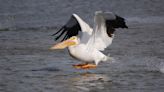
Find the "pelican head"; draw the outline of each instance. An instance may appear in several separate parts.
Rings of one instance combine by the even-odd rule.
[[[56,49],[63,49],[67,47],[74,46],[76,46],[79,42],[79,40],[77,36],[72,36],[72,37],[68,39],[57,44],[56,44],[50,48],[51,50]]]

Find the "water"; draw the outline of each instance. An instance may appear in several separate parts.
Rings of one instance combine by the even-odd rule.
[[[1,21],[0,42],[0,92],[70,92],[138,92],[163,92],[164,88],[164,30],[163,32],[164,27],[163,6],[163,0],[149,1],[151,0],[138,0],[136,3],[135,0],[111,0],[111,2],[105,1],[103,2],[99,0],[92,0],[85,2],[78,0],[70,2],[62,0],[56,0],[46,1],[42,0],[38,1],[32,0],[22,2],[16,1],[3,1],[3,4],[1,3],[0,17]],[[125,17],[126,17],[129,29],[117,30],[115,38],[112,44],[104,53],[109,54],[116,60],[113,63],[107,62],[100,63],[97,69],[91,70],[77,70],[72,67],[73,64],[78,64],[79,62],[69,56],[67,50],[60,50],[52,51],[48,49],[54,44],[53,38],[50,35],[56,31],[65,21],[72,12],[76,12],[90,24],[92,24],[93,11],[98,10],[107,10],[109,9]],[[8,20],[7,22],[8,16],[16,16],[15,21]],[[52,27],[52,29],[45,29],[41,27]],[[11,30],[4,30],[4,28],[8,28]],[[75,9],[71,6],[75,4]],[[59,7],[61,11],[58,10]]]
[[[11,29],[30,28],[49,28],[57,26],[62,25],[66,22],[65,21],[69,19],[69,17],[72,13],[76,13],[86,21],[90,24],[92,24],[93,20],[94,12],[98,10],[109,11],[113,12],[119,15],[126,17],[134,18],[138,20],[139,17],[142,21],[144,18],[153,17],[163,17],[164,15],[164,10],[163,5],[164,1],[162,0],[134,0],[125,0],[127,1],[121,0],[116,0],[118,1],[112,0],[103,0],[105,1],[99,0],[86,0],[88,1],[78,0],[50,0],[48,1],[42,0],[0,0],[0,29]],[[160,20],[161,19],[155,18],[156,19]]]
[[[116,32],[116,37],[113,42],[113,44],[103,53],[110,53],[111,56],[114,57],[116,62],[111,63],[107,62],[101,63],[100,64],[97,69],[93,70],[83,71],[85,70],[76,70],[71,66],[80,62],[74,59],[69,56],[67,50],[61,51],[59,50],[55,51],[51,51],[47,48],[51,47],[54,43],[53,39],[50,36],[54,30],[29,30],[7,31],[0,31],[0,43],[4,43],[0,45],[0,76],[0,92],[29,92],[27,91],[35,92],[63,92],[67,91],[72,92],[99,92],[103,90],[105,92],[125,92],[129,91],[138,92],[163,92],[164,88],[163,57],[164,52],[163,45],[164,45],[163,40],[164,35],[163,32],[163,28],[162,24],[157,24],[150,25],[143,24],[145,25],[141,25],[133,26],[139,28],[124,30],[120,30]]]

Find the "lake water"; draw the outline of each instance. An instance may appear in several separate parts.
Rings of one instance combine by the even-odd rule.
[[[0,1],[1,8],[0,13],[1,24],[0,39],[0,92],[163,92],[164,88],[164,23],[163,0],[138,0],[137,2],[134,0],[104,0],[104,2],[101,0],[90,0],[85,2],[81,0],[72,0],[69,2],[66,0],[52,0],[48,1],[42,0],[26,0],[22,1],[17,0],[13,1]],[[114,34],[116,35],[111,46],[106,49],[104,53],[109,54],[114,58],[116,62],[104,62],[100,63],[97,69],[89,70],[77,70],[72,67],[73,64],[78,64],[79,62],[69,56],[67,50],[60,50],[52,51],[48,49],[55,43],[50,35],[59,29],[62,24],[68,19],[71,13],[75,12],[80,15],[83,19],[92,24],[94,11],[99,10],[108,10],[108,9],[126,18],[129,29],[120,29]],[[9,19],[7,22],[8,16],[15,16],[14,20]],[[72,8],[74,4],[75,8]]]

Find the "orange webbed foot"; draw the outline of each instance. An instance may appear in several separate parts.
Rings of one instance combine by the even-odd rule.
[[[73,65],[74,68],[79,69],[95,69],[97,66],[95,64],[91,64],[85,63],[87,64],[81,64]]]

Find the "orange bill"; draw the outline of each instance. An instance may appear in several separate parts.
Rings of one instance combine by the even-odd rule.
[[[64,41],[57,44],[56,44],[50,48],[51,50],[58,49],[63,49],[70,46],[75,45],[76,45],[76,41],[75,43],[72,39],[68,39]]]

